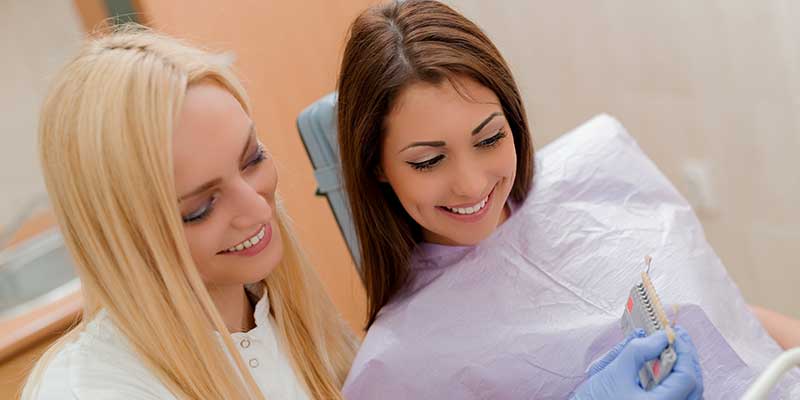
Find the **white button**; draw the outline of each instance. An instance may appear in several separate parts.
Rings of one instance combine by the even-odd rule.
[[[243,348],[247,348],[249,347],[251,343],[250,343],[249,339],[246,338],[241,340],[240,345]]]
[[[256,359],[254,358],[249,360],[249,364],[251,368],[257,368],[259,365],[259,361]]]

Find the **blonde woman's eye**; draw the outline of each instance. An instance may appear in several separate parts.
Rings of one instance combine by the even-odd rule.
[[[265,160],[267,157],[266,151],[263,146],[260,142],[255,153],[245,165],[243,170],[249,168],[258,164]]]
[[[440,154],[440,155],[424,161],[418,162],[407,162],[410,166],[416,170],[420,170],[421,171],[430,169],[437,165],[445,156]]]
[[[206,219],[214,209],[214,206],[217,200],[217,196],[213,196],[207,203],[198,209],[194,211],[189,214],[182,216],[183,222],[188,224],[191,223],[197,223],[202,221]]]

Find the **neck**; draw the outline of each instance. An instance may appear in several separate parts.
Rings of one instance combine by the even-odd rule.
[[[254,312],[254,308],[249,300],[243,284],[235,284],[237,285],[209,286],[208,289],[209,293],[228,330],[232,333],[249,331],[255,327]]]

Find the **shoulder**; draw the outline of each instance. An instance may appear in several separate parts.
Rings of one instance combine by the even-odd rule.
[[[112,325],[110,320],[99,316],[83,329],[74,340],[65,344],[38,368],[39,373],[31,399],[40,400],[61,399],[132,399],[136,400],[155,399],[170,399],[174,398],[169,392],[138,358]]]
[[[363,341],[353,362],[342,391],[346,398],[356,400],[378,398],[390,399],[386,393],[402,393],[410,398],[415,398],[414,394],[410,392],[413,388],[404,381],[404,368],[416,369],[421,361],[419,358],[420,348],[417,341],[408,341],[405,335],[397,331],[398,326],[393,325],[389,313],[384,313],[369,329]]]

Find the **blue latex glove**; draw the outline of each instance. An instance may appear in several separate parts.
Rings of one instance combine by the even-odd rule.
[[[638,372],[643,367],[645,362],[657,358],[666,347],[668,343],[665,333],[659,332],[647,337],[641,337],[645,334],[640,330],[627,338],[616,346],[600,360],[591,366],[588,372],[589,378],[574,393],[572,398],[576,400],[626,399],[637,400],[702,400],[703,388],[702,376],[696,350],[687,332],[677,326],[674,346],[677,358],[671,374],[650,391],[646,391],[640,386]]]

